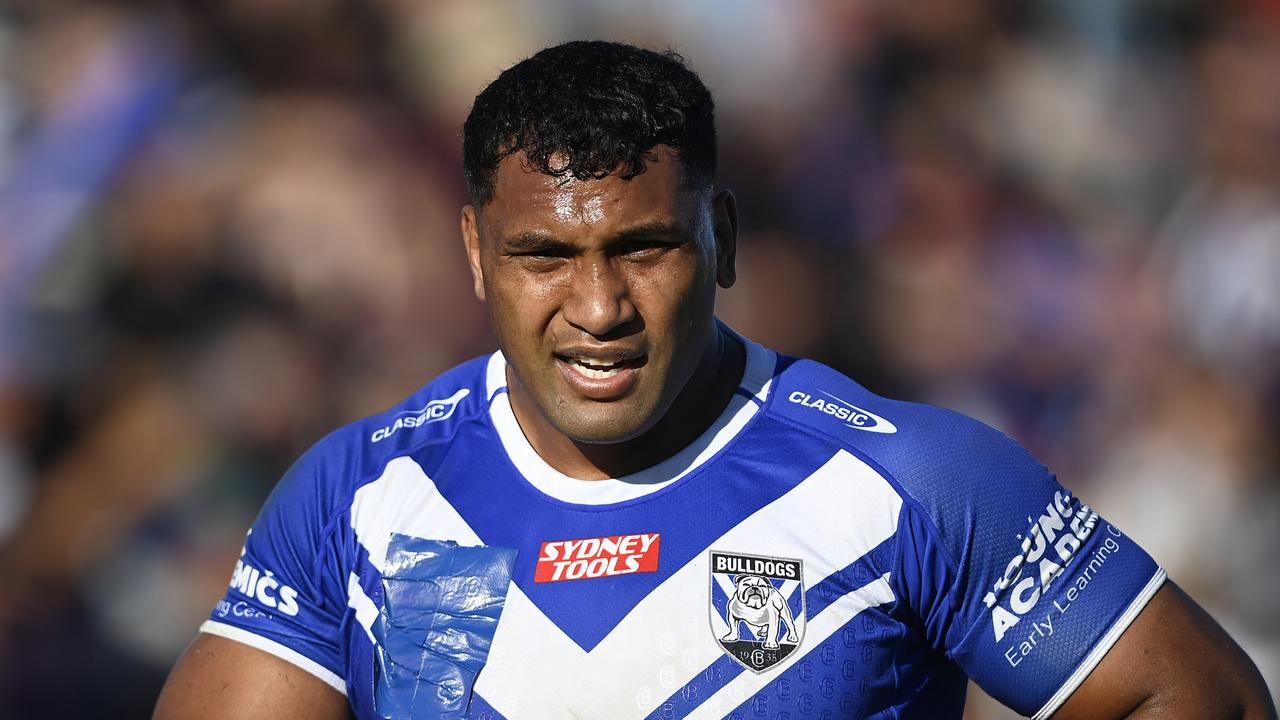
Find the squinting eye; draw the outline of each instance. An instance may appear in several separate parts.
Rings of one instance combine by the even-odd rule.
[[[536,258],[563,258],[568,257],[570,253],[565,248],[550,247],[546,248],[540,248],[517,254],[520,256]]]
[[[551,249],[540,249],[532,251],[514,254],[513,258],[519,265],[527,270],[535,272],[550,272],[564,266],[569,255],[561,250]]]
[[[515,249],[507,251],[507,255],[521,262],[544,262],[557,261],[571,257],[572,251],[568,248],[556,245],[539,246],[529,247],[522,249]]]
[[[643,257],[655,255],[674,247],[672,243],[660,241],[640,241],[628,245],[625,249],[625,254],[630,256]]]

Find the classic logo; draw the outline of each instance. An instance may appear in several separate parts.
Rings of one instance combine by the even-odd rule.
[[[384,440],[403,428],[415,428],[430,423],[447,419],[452,415],[460,401],[469,395],[470,389],[462,388],[449,397],[428,402],[422,409],[398,412],[392,424],[381,428],[371,434],[371,442],[376,443]]]
[[[891,434],[897,431],[896,426],[890,421],[867,410],[858,407],[838,397],[824,391],[818,391],[830,399],[826,400],[801,391],[793,391],[788,397],[789,402],[829,415],[843,422],[847,427],[874,433]]]
[[[573,540],[549,541],[542,544],[537,561],[534,580],[538,583],[585,579],[657,571],[660,545],[660,533],[632,534]]]
[[[776,665],[796,650],[803,638],[806,621],[802,564],[800,560],[719,552],[712,550],[710,554],[710,613],[712,630],[717,641],[727,654],[752,672],[761,673]]]

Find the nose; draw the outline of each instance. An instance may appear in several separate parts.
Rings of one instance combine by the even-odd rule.
[[[584,256],[577,259],[577,267],[574,271],[569,295],[562,309],[564,318],[569,324],[595,337],[602,337],[635,319],[637,314],[631,298],[630,284],[625,274],[610,258]]]

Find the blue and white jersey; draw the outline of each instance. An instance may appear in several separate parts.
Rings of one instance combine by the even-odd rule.
[[[1020,713],[1046,718],[1076,689],[1165,580],[1165,574],[1141,548],[1061,487],[1050,473],[1015,442],[978,421],[935,407],[883,399],[820,363],[780,355],[744,340],[748,357],[739,390],[717,421],[686,450],[634,476],[579,482],[546,465],[524,437],[509,405],[502,354],[470,361],[437,378],[397,408],[329,434],[290,468],[251,529],[228,592],[201,631],[236,639],[297,664],[346,695],[357,717],[594,718],[960,718],[968,676]]]

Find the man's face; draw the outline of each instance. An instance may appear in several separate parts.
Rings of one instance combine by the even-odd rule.
[[[558,431],[578,443],[615,443],[633,439],[656,425],[685,386],[714,337],[713,304],[717,281],[727,287],[733,281],[733,198],[726,193],[712,199],[685,183],[683,169],[669,149],[659,147],[644,173],[626,181],[613,174],[601,179],[558,178],[530,170],[521,153],[507,157],[497,168],[493,198],[478,211],[465,207],[462,224],[478,297],[487,301],[493,326],[512,373],[510,390],[516,410],[533,407]]]

